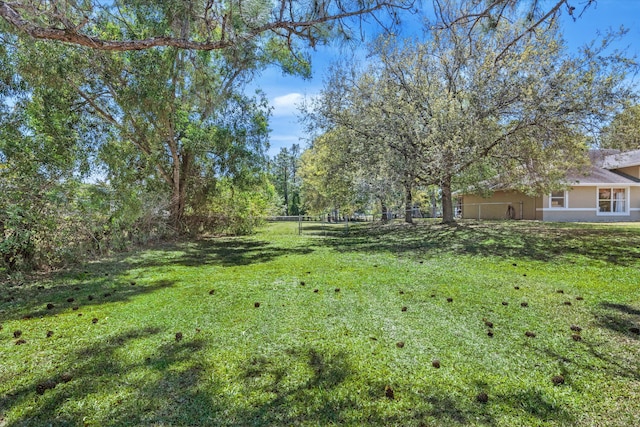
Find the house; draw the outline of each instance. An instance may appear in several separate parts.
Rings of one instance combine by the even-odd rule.
[[[465,194],[459,197],[456,211],[462,218],[479,219],[522,219],[567,222],[573,221],[590,222],[640,221],[640,150],[621,152],[617,150],[592,150],[590,153],[591,165],[586,174],[568,174],[566,180],[567,190],[536,196],[530,196],[503,186],[488,198],[470,194]]]

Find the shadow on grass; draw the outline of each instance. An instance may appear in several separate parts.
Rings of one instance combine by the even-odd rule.
[[[0,397],[0,409],[9,410],[16,405],[25,408],[19,419],[5,426],[32,425],[94,425],[109,426],[142,425],[206,425],[221,408],[214,406],[209,391],[201,388],[205,368],[200,365],[196,356],[205,346],[204,341],[196,339],[175,342],[171,335],[166,335],[166,343],[157,348],[152,356],[135,360],[123,358],[121,353],[126,346],[138,340],[156,341],[163,332],[156,328],[147,328],[139,330],[133,330],[112,336],[102,342],[79,349],[65,360],[65,366],[59,367],[56,373],[46,378],[41,377]],[[98,406],[84,405],[87,399],[99,400]],[[144,372],[143,376],[137,379],[127,377],[136,372]]]
[[[101,342],[78,349],[50,377],[39,377],[0,397],[0,407],[7,411],[19,406],[23,413],[5,427],[24,425],[97,425],[106,426],[151,425],[281,426],[290,425],[372,425],[381,426],[464,425],[468,424],[495,426],[499,424],[495,414],[502,414],[505,404],[512,408],[510,414],[532,415],[539,419],[571,425],[574,421],[569,413],[553,402],[540,390],[517,390],[512,394],[492,395],[489,404],[477,403],[472,395],[463,399],[447,390],[422,382],[418,385],[405,381],[397,385],[393,400],[385,394],[385,384],[379,379],[362,378],[351,362],[349,355],[342,351],[326,352],[314,347],[295,348],[239,360],[237,379],[223,382],[219,373],[232,368],[233,364],[218,367],[208,362],[207,351],[208,343],[196,335],[177,342],[165,331],[154,327],[115,334]],[[143,355],[123,357],[130,345],[140,345],[140,341],[150,346]],[[56,384],[41,389],[41,384]]]
[[[336,225],[307,225],[303,224],[302,229],[302,234],[305,235],[319,236],[332,237],[343,237],[349,234],[352,227],[347,228],[344,224]]]
[[[270,398],[265,402],[240,409],[234,415],[234,421],[222,425],[235,426],[253,425],[258,426],[287,425],[329,425],[414,426],[467,424],[482,419],[486,425],[495,425],[492,416],[480,413],[472,400],[463,403],[443,390],[432,390],[435,394],[425,396],[406,384],[395,386],[394,396],[390,397],[386,388],[388,384],[376,378],[363,378],[353,366],[347,353],[342,351],[327,353],[315,348],[285,350],[283,355],[252,357],[241,370],[245,389],[257,391]],[[403,401],[412,401],[411,409],[396,403]],[[291,376],[300,376],[299,372],[306,372],[305,376],[296,381]]]
[[[640,310],[634,307],[628,305],[615,303],[601,302],[594,313],[598,326],[620,334],[628,339],[640,340]]]
[[[58,284],[49,288],[41,289],[35,285],[25,285],[10,289],[11,300],[1,305],[0,322],[20,319],[25,322],[34,321],[44,317],[57,315],[75,308],[79,310],[87,307],[109,303],[127,301],[137,296],[152,293],[158,290],[176,285],[176,281],[158,280],[142,286],[133,286],[129,283],[107,280],[91,280],[80,285]]]
[[[138,295],[150,293],[166,287],[174,286],[177,282],[160,280],[147,284],[137,284],[133,287],[130,281],[122,278],[130,269],[172,266],[199,267],[206,265],[218,265],[226,267],[240,266],[269,262],[281,256],[310,254],[314,249],[307,247],[278,247],[264,241],[257,241],[238,238],[211,238],[191,242],[165,243],[136,254],[127,253],[86,265],[84,270],[74,270],[54,274],[45,280],[40,280],[36,276],[33,280],[21,282],[17,285],[0,287],[0,322],[19,319],[26,320],[55,315],[76,306],[81,307],[119,301],[125,301]],[[40,283],[50,283],[46,287]]]
[[[611,303],[605,302],[601,303],[601,307],[613,312],[619,313],[621,315],[635,316],[636,320],[640,320],[640,309],[627,305],[623,304]]]
[[[158,334],[160,330],[152,328],[147,328],[142,330],[126,332],[110,337],[99,344],[79,349],[67,358],[64,365],[53,374],[47,377],[38,377],[17,389],[10,390],[4,395],[0,397],[0,408],[8,410],[15,406],[27,407],[20,418],[16,423],[9,425],[75,425],[82,422],[78,419],[71,413],[61,413],[60,409],[67,401],[78,401],[93,393],[111,393],[115,390],[104,389],[106,382],[102,379],[125,374],[127,369],[115,356],[117,350],[126,343],[137,339],[141,339]]]
[[[480,222],[467,221],[451,225],[439,224],[429,224],[411,225],[399,224],[353,227],[347,237],[325,239],[323,243],[341,251],[390,252],[398,254],[410,254],[416,257],[428,258],[445,253],[460,255],[493,256],[508,258],[522,258],[541,261],[550,261],[560,258],[571,263],[577,257],[623,266],[629,266],[640,263],[640,228],[610,228],[605,225],[545,224],[534,222],[496,222],[486,221]]]
[[[509,394],[499,394],[494,397],[496,401],[521,411],[535,417],[541,422],[552,422],[556,425],[575,425],[575,418],[566,410],[559,403],[556,398],[548,395],[542,389],[532,388],[528,388]]]
[[[235,422],[226,424],[230,426],[251,425],[265,426],[274,425],[347,425],[406,426],[499,425],[498,416],[503,413],[505,405],[510,407],[509,413],[570,425],[575,422],[575,418],[542,390],[534,389],[517,389],[511,394],[492,395],[488,404],[477,403],[474,395],[463,398],[449,390],[428,382],[423,379],[407,380],[411,375],[391,384],[394,393],[391,398],[387,392],[389,384],[378,378],[364,378],[353,366],[347,353],[339,352],[328,354],[314,348],[287,350],[285,356],[277,356],[252,358],[243,369],[245,389],[259,391],[271,397],[268,401],[236,413]],[[289,377],[293,369],[294,373],[306,370],[307,375],[304,380],[293,383]]]
[[[170,265],[175,266],[198,267],[206,265],[217,265],[227,267],[242,266],[269,262],[283,256],[294,255],[305,255],[314,251],[310,248],[301,246],[293,247],[284,247],[273,245],[269,242],[265,241],[250,240],[242,238],[208,238],[190,242],[179,243],[168,245],[146,251],[141,256],[130,256],[122,261],[129,267],[139,268],[156,267]]]
[[[263,356],[251,358],[246,365],[241,367],[243,381],[245,390],[255,389],[270,398],[260,405],[239,408],[235,416],[237,421],[227,425],[295,425],[313,420],[324,425],[339,423],[342,419],[341,413],[357,404],[351,398],[337,399],[317,399],[318,390],[322,390],[325,394],[330,394],[344,382],[353,372],[346,353],[326,354],[313,349],[287,349],[284,356],[267,357]],[[289,375],[293,366],[305,371],[306,375],[298,381],[292,382]]]
[[[636,345],[640,339],[639,334],[631,331],[632,328],[637,328],[640,323],[640,310],[630,306],[622,304],[602,302],[593,310],[594,328],[598,328],[607,333],[604,339],[582,332],[582,339],[578,342],[572,342],[571,351],[546,348],[539,348],[540,357],[557,361],[559,365],[559,371],[570,384],[572,371],[581,372],[596,371],[606,373],[608,378],[629,379],[635,382],[640,381],[640,366],[637,361],[640,356],[640,348]],[[568,332],[566,342],[570,342]]]

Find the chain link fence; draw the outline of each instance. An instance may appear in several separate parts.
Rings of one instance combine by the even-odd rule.
[[[464,203],[456,205],[456,217],[464,219],[489,220],[497,220],[506,219],[519,220],[524,218],[523,206],[523,202],[485,202],[481,203]]]
[[[276,216],[267,218],[267,222],[273,222],[286,223],[292,225],[286,229],[294,231],[299,235],[305,235],[328,236],[348,234],[351,226],[356,223],[373,222],[374,219],[373,215],[365,215],[363,214],[351,216],[342,216],[329,213],[319,215]]]

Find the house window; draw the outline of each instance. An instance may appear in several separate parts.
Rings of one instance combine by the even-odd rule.
[[[628,213],[627,206],[628,206],[627,199],[627,188],[598,188],[598,212],[604,214],[624,214]]]
[[[555,208],[560,209],[565,208],[567,207],[566,192],[567,191],[555,191],[551,193],[550,198],[549,204],[550,208]]]

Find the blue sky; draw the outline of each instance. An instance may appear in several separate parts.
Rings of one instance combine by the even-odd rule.
[[[270,125],[271,131],[269,156],[277,155],[281,147],[289,147],[297,142],[304,148],[307,142],[307,136],[298,120],[297,106],[301,103],[304,97],[310,97],[320,92],[330,64],[346,54],[350,54],[354,47],[322,46],[311,52],[313,78],[306,80],[298,77],[284,76],[279,69],[271,68],[264,71],[255,81],[253,87],[258,87],[264,91],[273,109]],[[640,0],[597,0],[597,3],[591,5],[580,18],[574,21],[564,11],[562,17],[562,25],[565,37],[571,50],[596,38],[599,32],[604,32],[609,29],[617,29],[622,26],[630,31],[618,45],[620,49],[627,48],[630,55],[640,56]],[[404,23],[402,31],[411,34],[420,33],[420,23],[416,18]],[[579,11],[585,0],[572,0]],[[430,0],[424,0],[424,7],[431,7]],[[374,34],[367,35],[370,42]]]

